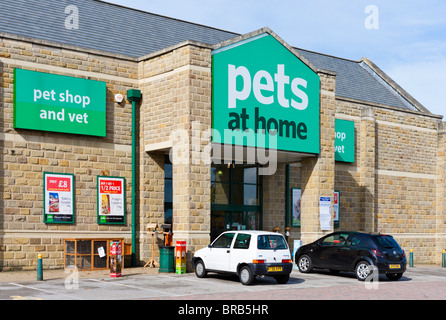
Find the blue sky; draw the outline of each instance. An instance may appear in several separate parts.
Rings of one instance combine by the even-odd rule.
[[[213,0],[209,1],[195,0],[107,0],[105,1],[154,13],[242,34],[267,26],[292,46],[358,61],[363,57],[369,58],[432,113],[446,116],[446,1],[442,0],[394,0],[390,1],[374,0],[314,0],[310,1],[290,0],[267,1],[261,0]],[[370,10],[366,10],[370,5],[375,6]]]

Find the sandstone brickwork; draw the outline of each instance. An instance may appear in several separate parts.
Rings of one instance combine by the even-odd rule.
[[[194,251],[209,244],[211,223],[211,139],[210,132],[212,117],[212,47],[202,43],[187,41],[143,57],[135,58],[12,36],[1,36],[0,41],[0,194],[0,269],[35,269],[37,253],[43,254],[45,268],[63,268],[63,238],[96,238],[121,237],[131,243],[131,194],[136,193],[136,256],[138,265],[144,265],[150,258],[153,250],[157,260],[163,236],[159,233],[154,248],[146,228],[148,223],[157,223],[159,232],[164,221],[164,161],[166,154],[170,155],[173,165],[173,240],[186,240],[189,263]],[[336,95],[336,74],[328,70],[318,70],[321,82],[320,109],[320,155],[303,158],[290,164],[289,190],[286,190],[286,163],[278,163],[276,173],[263,177],[262,225],[265,230],[273,230],[278,226],[283,233],[287,224],[291,227],[290,244],[295,239],[302,239],[305,244],[333,230],[357,230],[392,234],[408,253],[412,248],[419,263],[439,263],[442,249],[446,246],[445,129],[439,116],[344,98]],[[13,129],[13,68],[20,68],[107,82],[107,136],[103,138],[18,129]],[[44,224],[43,219],[43,172],[72,173],[75,177],[75,224]],[[97,192],[96,179],[98,175],[126,177],[126,225],[98,225],[97,220]],[[355,163],[335,162],[334,155],[334,119],[350,120],[355,122]],[[115,93],[125,94],[131,88],[140,89],[143,97],[137,108],[137,190],[131,190],[132,169],[131,134],[131,103],[125,101],[120,104],[114,102]],[[334,190],[340,191],[340,227],[321,231],[319,217],[319,197],[333,197]],[[290,212],[286,213],[285,195],[292,188],[302,188],[302,218],[300,227],[291,226]]]

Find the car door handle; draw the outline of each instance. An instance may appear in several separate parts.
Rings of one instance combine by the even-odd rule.
[[[228,253],[230,253],[230,250],[225,251]]]

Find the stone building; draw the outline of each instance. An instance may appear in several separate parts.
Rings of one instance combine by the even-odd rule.
[[[158,232],[154,247],[146,225],[156,223],[159,233],[163,224],[171,224],[174,241],[185,240],[189,257],[226,229],[288,230],[291,247],[296,239],[306,243],[335,230],[357,230],[392,234],[406,251],[413,249],[418,263],[440,263],[442,249],[446,248],[445,131],[441,116],[432,114],[368,59],[353,61],[293,47],[267,27],[242,35],[94,0],[78,1],[76,5],[54,0],[1,2],[0,33],[0,104],[2,108],[0,139],[0,270],[36,268],[37,253],[43,254],[45,268],[62,268],[68,264],[64,260],[64,239],[123,239],[130,244],[135,265],[144,265],[164,242]],[[94,265],[97,253],[93,247],[93,257],[85,266]],[[116,189],[107,192],[104,186]]]

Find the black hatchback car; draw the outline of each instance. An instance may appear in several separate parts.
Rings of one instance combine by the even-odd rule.
[[[380,234],[372,234],[357,232],[336,232],[325,236],[312,243],[303,246],[298,249],[295,255],[295,260],[300,272],[306,273],[311,272],[313,268],[328,269],[334,273],[341,271],[354,271],[358,280],[363,281],[369,276],[375,267],[379,272],[384,274],[391,280],[396,280],[400,279],[406,269],[406,257],[404,252],[392,236]]]

